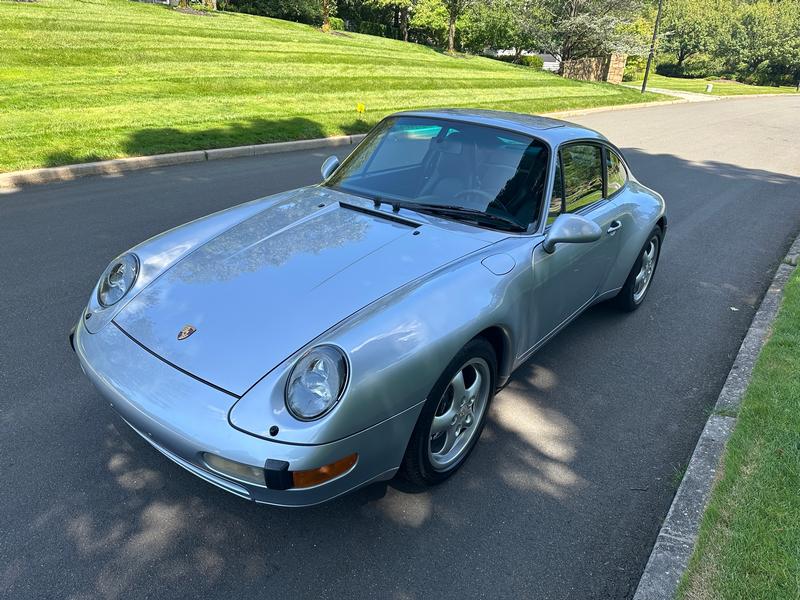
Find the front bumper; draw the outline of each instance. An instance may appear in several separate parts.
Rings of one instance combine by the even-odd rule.
[[[80,322],[69,336],[83,370],[101,394],[131,427],[144,439],[167,457],[194,474],[227,491],[257,502],[281,506],[308,506],[326,501],[374,481],[390,479],[398,469],[408,441],[424,401],[378,424],[340,440],[318,445],[302,445],[266,440],[238,430],[230,425],[227,415],[238,398],[202,382],[172,367],[133,341],[112,322],[93,335]],[[243,481],[216,472],[203,461],[203,453],[212,453],[229,460],[262,469],[268,460],[288,462],[290,471],[316,469],[357,452],[358,460],[350,470],[336,478],[313,487],[290,489],[275,489]]]

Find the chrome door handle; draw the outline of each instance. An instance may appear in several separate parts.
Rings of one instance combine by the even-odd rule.
[[[608,234],[613,235],[622,227],[622,223],[618,220],[614,220],[610,225],[607,231]]]

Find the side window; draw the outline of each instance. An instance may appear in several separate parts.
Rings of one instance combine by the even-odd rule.
[[[603,198],[602,150],[599,146],[588,144],[572,144],[561,149],[563,167],[565,207],[565,212],[574,212]]]
[[[627,172],[620,158],[614,151],[607,149],[607,196],[610,196],[623,187],[627,180]]]
[[[550,225],[563,211],[564,198],[562,173],[560,161],[557,161],[556,166],[554,183],[547,218],[546,224]]]

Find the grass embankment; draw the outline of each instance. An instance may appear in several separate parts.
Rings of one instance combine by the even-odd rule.
[[[399,109],[429,106],[474,106],[532,112],[611,105],[661,99],[620,86],[569,81],[550,74],[482,58],[448,56],[426,47],[377,37],[346,33],[324,34],[315,27],[241,14],[188,15],[160,6],[120,0],[42,0],[32,3],[0,1],[0,172],[128,156],[316,137],[364,131],[386,114]],[[358,119],[356,103],[364,102],[367,114]]]
[[[701,527],[699,542],[681,586],[680,598],[689,599],[742,599],[787,600],[800,598],[800,270],[797,270],[788,284],[782,306],[771,335],[758,360],[724,456],[724,471],[714,490]]]
[[[724,80],[688,79],[662,76],[657,74],[651,74],[648,78],[648,86],[656,88],[721,96],[796,93],[796,87],[785,87],[759,86],[744,84],[736,81]],[[709,94],[705,90],[709,82],[714,87]],[[641,85],[641,81],[637,83]]]

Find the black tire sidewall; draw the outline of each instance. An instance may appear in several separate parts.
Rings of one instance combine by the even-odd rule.
[[[644,303],[652,285],[652,278],[654,278],[657,270],[661,255],[663,236],[661,228],[657,225],[650,233],[638,254],[635,262],[617,299],[618,306],[624,310],[630,312],[635,310]],[[658,248],[655,260],[655,264],[650,283],[644,295],[637,304],[634,298],[635,278],[641,268],[644,250],[655,235],[658,239]]]
[[[419,485],[429,485],[438,483],[447,479],[461,467],[470,455],[481,435],[496,388],[497,376],[497,360],[495,352],[491,344],[483,338],[475,338],[465,345],[451,361],[433,387],[419,417],[408,446],[401,471],[406,479]],[[491,379],[487,404],[480,420],[476,425],[477,429],[467,448],[459,460],[445,471],[435,470],[428,456],[428,445],[431,425],[440,401],[450,382],[460,368],[472,358],[482,358],[488,363]]]

